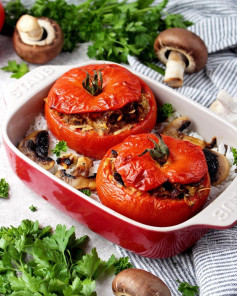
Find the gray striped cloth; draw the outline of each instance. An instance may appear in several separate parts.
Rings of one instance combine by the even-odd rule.
[[[207,46],[209,54],[208,61],[205,69],[195,74],[189,75],[185,75],[184,85],[177,91],[207,107],[216,99],[217,95],[220,90],[226,90],[232,97],[237,97],[237,0],[170,0],[167,9],[169,13],[181,14],[187,19],[195,23],[189,29],[201,37],[205,42]],[[122,256],[128,256],[134,267],[141,268],[153,273],[162,279],[169,287],[173,296],[183,295],[178,290],[179,283],[176,280],[185,281],[193,285],[199,286],[199,296],[237,296],[237,228],[236,226],[228,230],[211,230],[195,245],[190,249],[179,255],[166,259],[150,259],[138,256],[119,247],[116,247],[119,252]],[[143,65],[135,57],[129,57],[129,63],[133,69],[146,75],[158,81],[162,82],[163,76]]]

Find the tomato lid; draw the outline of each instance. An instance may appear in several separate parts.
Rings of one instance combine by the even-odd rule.
[[[161,165],[152,158],[149,152],[143,153],[146,149],[150,149],[154,148],[153,140],[159,144],[159,140],[155,134],[140,134],[140,135],[130,136],[123,142],[117,145],[114,149],[118,154],[115,161],[115,169],[121,176],[125,185],[128,186],[132,186],[142,191],[148,191],[154,189],[167,181],[171,183],[187,184],[199,182],[207,174],[208,170],[206,160],[203,152],[200,146],[195,145],[187,141],[178,140],[168,136],[162,135],[164,142],[168,147],[169,151],[169,155],[167,161]]]
[[[138,101],[141,96],[141,85],[138,77],[125,68],[115,64],[101,64],[99,65],[89,65],[72,69],[64,74],[55,82],[48,95],[47,102],[50,108],[54,109],[61,113],[70,114],[89,112],[98,112],[110,110],[116,110],[121,108],[128,103]],[[91,75],[100,70],[103,80],[102,87],[102,91],[100,94],[92,96],[83,86],[83,82],[87,75],[87,73]]]

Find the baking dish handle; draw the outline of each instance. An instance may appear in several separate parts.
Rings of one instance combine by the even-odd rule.
[[[205,208],[198,214],[192,218],[192,225],[195,226],[199,225],[203,226],[207,226],[207,228],[222,229],[229,228],[237,223],[237,177],[235,177],[231,184],[213,201]]]
[[[62,66],[50,66],[41,66],[34,69],[27,73],[13,84],[13,85],[7,88],[3,94],[5,103],[7,107],[8,111],[10,111],[15,108],[17,105],[21,104],[26,97],[31,96],[45,86],[50,84],[54,82],[57,78],[73,67],[68,65]]]

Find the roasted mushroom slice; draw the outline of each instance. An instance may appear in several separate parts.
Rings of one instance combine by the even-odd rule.
[[[52,158],[48,157],[49,141],[49,135],[47,131],[45,130],[41,130],[33,132],[29,135],[19,143],[18,148],[20,151],[32,160],[47,170],[51,169],[54,165],[55,162]]]
[[[114,295],[121,296],[171,296],[171,292],[165,283],[160,279],[151,273],[141,269],[132,268],[124,270],[117,275],[114,279],[112,283],[112,288]]]
[[[76,164],[75,168],[69,173],[67,173],[65,169],[60,170],[54,175],[59,178],[68,184],[77,189],[83,189],[88,188],[86,189],[94,190],[96,189],[95,178],[91,177],[89,177],[90,169],[93,165],[93,161],[89,158],[84,156],[79,156],[76,161],[75,159]]]
[[[226,180],[226,179],[229,174],[230,166],[228,160],[224,155],[219,153],[219,152],[207,149],[203,149],[204,154],[206,158],[209,173],[212,185],[217,185],[221,183]]]
[[[192,142],[192,143],[200,146],[203,148],[205,148],[205,143],[204,141],[197,138],[192,137],[184,134],[183,131],[190,126],[191,122],[189,118],[185,116],[183,116],[175,119],[167,125],[164,129],[162,133],[163,134],[170,136],[177,139],[184,140]]]
[[[64,169],[68,169],[77,161],[76,158],[77,160],[76,154],[72,153],[61,153],[60,157],[58,157],[56,161],[58,165],[62,166]]]
[[[60,170],[54,175],[57,177],[73,187],[79,190],[82,189],[87,189],[94,190],[96,189],[96,185],[95,178],[88,178],[81,176],[74,176],[65,172],[67,171],[63,169],[64,170]]]
[[[75,176],[79,176],[88,177],[89,175],[90,168],[93,166],[93,162],[92,159],[89,158],[84,156],[79,156],[81,157],[78,157],[76,166],[75,170],[73,174]]]
[[[216,138],[213,138],[211,142],[212,143],[208,143],[203,140],[184,134],[183,131],[190,126],[191,122],[191,121],[188,117],[184,116],[180,116],[182,117],[178,117],[168,124],[164,129],[162,133],[162,134],[170,136],[177,139],[188,141],[196,145],[202,146],[200,147],[203,148],[213,148],[216,142]]]

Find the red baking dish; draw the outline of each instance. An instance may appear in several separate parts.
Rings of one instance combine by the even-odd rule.
[[[76,66],[43,66],[37,68],[24,76],[15,85],[5,96],[9,111],[2,131],[4,143],[11,166],[19,178],[34,191],[50,203],[108,240],[124,248],[142,256],[156,258],[169,257],[182,252],[194,244],[210,229],[223,229],[232,227],[237,221],[237,178],[213,201],[194,217],[178,225],[167,227],[157,227],[145,225],[132,220],[119,214],[73,188],[36,164],[20,152],[16,147],[19,141],[25,134],[37,114],[43,110],[43,100],[47,95],[50,88],[57,78],[70,69]],[[215,135],[219,144],[221,142],[237,148],[237,128],[225,121],[209,110],[172,89],[145,76],[132,71],[147,83],[153,91],[159,104],[170,102],[180,114],[191,117],[192,123],[192,128],[200,134],[207,141],[211,141]],[[105,64],[104,60],[92,63]],[[82,66],[90,63],[85,63],[78,66]]]

